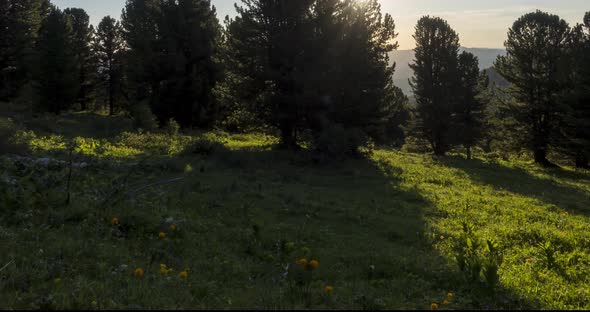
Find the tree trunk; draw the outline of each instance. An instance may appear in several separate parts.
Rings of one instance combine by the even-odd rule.
[[[293,127],[290,122],[286,121],[282,121],[280,127],[280,134],[281,138],[280,143],[281,148],[289,150],[294,150],[298,149],[298,145],[297,145]]]
[[[535,163],[545,167],[557,167],[556,165],[547,160],[547,150],[542,148],[539,148],[534,150],[534,155]]]
[[[434,154],[437,156],[445,156],[446,154],[446,152],[444,148],[443,149],[441,145],[435,145]]]
[[[470,160],[472,159],[472,153],[471,146],[466,146],[466,151],[467,159]]]
[[[485,143],[482,147],[485,153],[492,153],[492,149],[491,145],[493,140],[491,139],[487,139],[486,138]]]

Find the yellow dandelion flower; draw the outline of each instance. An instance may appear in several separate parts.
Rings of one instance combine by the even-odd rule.
[[[296,263],[301,266],[305,267],[308,263],[307,259],[303,258],[298,260],[297,259]]]
[[[310,269],[314,270],[315,268],[316,270],[319,265],[319,262],[317,260],[313,260],[309,262],[309,265]]]
[[[171,231],[174,231],[178,228],[174,225],[170,225],[169,228]]]
[[[161,268],[160,270],[160,274],[163,276],[167,276],[169,272],[169,270],[164,267],[165,268]]]
[[[432,303],[431,306],[431,310],[438,310],[439,307],[437,303]]]
[[[179,277],[183,279],[189,278],[188,277],[188,271],[183,271],[179,273]]]
[[[451,303],[447,300],[444,300],[443,303],[443,305],[448,305]]]
[[[324,293],[328,295],[331,295],[332,294],[334,290],[333,286],[326,286],[324,289]]]
[[[449,298],[453,298],[454,297],[454,293],[450,292],[447,294],[448,299]]]
[[[167,265],[165,264],[160,264],[160,268],[162,269],[166,269],[167,267]]]
[[[137,268],[134,272],[134,276],[138,278],[142,278],[144,275],[145,271],[141,268]]]
[[[114,217],[113,219],[112,217],[111,224],[114,226],[116,226],[120,224],[120,222],[118,218]]]
[[[167,236],[168,235],[164,232],[160,232],[159,234],[159,238],[161,239],[165,239]]]

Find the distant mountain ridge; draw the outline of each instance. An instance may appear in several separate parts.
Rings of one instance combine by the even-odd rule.
[[[394,77],[394,83],[403,90],[406,95],[411,95],[413,93],[408,81],[413,76],[413,72],[409,65],[414,62],[414,50],[397,50],[390,53],[390,62],[396,62],[396,71]],[[479,60],[480,69],[483,70],[492,67],[496,59],[500,55],[505,55],[506,53],[505,49],[474,48],[461,48],[461,51],[466,51],[475,55]]]

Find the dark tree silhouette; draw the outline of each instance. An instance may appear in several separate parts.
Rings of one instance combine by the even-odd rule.
[[[70,47],[73,51],[77,59],[78,75],[78,88],[79,90],[76,101],[79,103],[81,110],[86,110],[88,106],[93,100],[96,68],[93,63],[91,49],[94,32],[94,28],[90,23],[88,14],[83,9],[75,8],[69,8],[63,11],[67,18],[69,18],[73,31],[72,46]]]
[[[413,133],[429,142],[436,155],[445,155],[452,143],[451,129],[452,125],[452,115],[455,108],[456,96],[460,84],[458,70],[459,37],[446,21],[440,18],[425,16],[418,21],[414,37],[416,41],[415,56],[415,62],[409,66],[414,70],[414,75],[411,81],[417,104],[415,112],[416,115],[411,127]]]
[[[563,102],[560,98],[567,87],[566,73],[562,69],[566,68],[560,65],[565,63],[567,42],[570,35],[570,28],[566,22],[557,16],[538,11],[524,15],[518,19],[509,31],[506,43],[507,55],[499,57],[495,65],[498,71],[512,85],[507,91],[515,100],[507,103],[504,108],[514,121],[511,130],[515,137],[521,139],[522,144],[534,152],[535,162],[545,166],[553,165],[547,160],[548,148],[553,145],[553,139],[559,131],[560,117],[565,109]]]
[[[39,97],[40,108],[58,114],[62,111],[70,108],[74,102],[78,92],[77,61],[76,56],[71,48],[73,33],[71,24],[65,14],[54,6],[44,22],[41,29],[37,46],[38,56],[38,67],[35,74],[35,84],[37,88]]]
[[[122,36],[122,31],[120,23],[113,18],[106,16],[100,23],[97,28],[94,45],[94,52],[96,55],[98,66],[99,78],[103,83],[107,91],[109,114],[112,115],[115,113],[115,107],[118,93],[120,93],[122,76],[122,66],[124,43]]]

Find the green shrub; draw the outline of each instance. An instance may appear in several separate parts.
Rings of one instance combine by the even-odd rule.
[[[157,119],[146,102],[141,102],[136,104],[131,107],[131,115],[133,120],[133,124],[134,128],[139,129],[143,129],[147,131],[154,131],[159,128]]]
[[[401,150],[402,152],[411,153],[422,153],[420,154],[428,153],[432,152],[432,149],[427,141],[423,139],[411,136],[407,136],[405,139],[405,142]]]
[[[170,118],[165,128],[165,130],[169,136],[170,136],[174,137],[178,135],[180,130],[180,126],[176,120],[172,118]]]
[[[216,152],[217,152],[225,148],[222,143],[208,138],[198,138],[185,149],[183,153],[189,154],[205,156],[209,156]]]
[[[331,158],[342,158],[348,156],[359,156],[370,152],[374,146],[372,142],[364,132],[359,129],[346,129],[340,125],[335,124],[328,127],[317,137],[314,143],[317,151]]]

